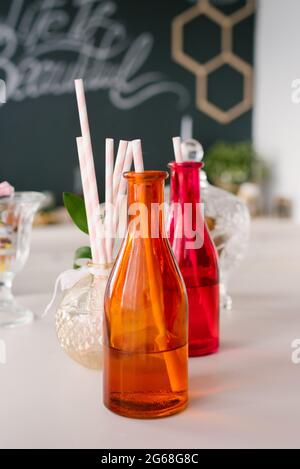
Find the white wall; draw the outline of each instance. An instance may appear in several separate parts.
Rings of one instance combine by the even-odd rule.
[[[255,89],[254,122],[253,121],[254,141],[256,148],[270,163],[275,176],[272,185],[272,194],[293,198],[294,206],[294,217],[300,224],[300,104],[293,104],[291,99],[292,93],[291,85],[294,79],[300,78],[300,0],[259,0],[258,5],[256,38]]]

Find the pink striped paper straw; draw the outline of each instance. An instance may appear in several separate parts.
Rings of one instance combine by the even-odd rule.
[[[112,262],[114,233],[113,232],[113,215],[112,211],[113,207],[113,183],[114,161],[114,139],[106,139],[106,166],[105,189],[105,204],[106,208],[105,217],[105,228],[106,250],[107,259],[109,263]]]
[[[119,143],[118,153],[117,154],[114,171],[113,176],[113,199],[115,205],[116,203],[117,196],[119,189],[120,183],[122,178],[122,174],[128,143],[127,141],[121,140]]]
[[[77,144],[83,190],[86,209],[90,241],[92,253],[92,259],[95,264],[106,264],[106,260],[100,217],[100,208],[93,160],[85,153],[83,138],[79,136],[76,140]]]
[[[129,172],[131,169],[133,158],[133,153],[132,142],[129,142],[127,148],[124,165],[123,168],[122,173],[122,177],[120,183],[117,199],[121,196],[125,196],[127,187],[127,182],[125,178],[123,177],[124,173]]]
[[[83,81],[82,79],[76,79],[75,82],[75,87],[78,106],[79,116],[81,128],[82,135],[86,157],[92,159],[94,162],[93,155],[91,137],[90,132],[88,116],[85,95]]]
[[[127,182],[125,178],[123,177],[124,173],[129,172],[131,169],[133,158],[132,142],[128,142],[125,159],[121,174],[121,179],[116,200],[115,207],[115,211],[116,215],[114,221],[114,222],[116,229],[116,233],[119,234],[120,218],[120,212],[122,204],[122,202],[126,194],[127,190]]]
[[[183,159],[181,147],[181,138],[179,137],[175,137],[171,140],[173,140],[173,145],[175,157],[176,162],[178,163],[182,163],[183,161]]]
[[[93,256],[94,263],[106,263],[106,259],[103,236],[101,238],[100,206],[95,172],[91,138],[88,118],[84,87],[82,79],[77,79],[75,82],[75,86],[82,136],[79,142],[80,152],[79,157],[82,161],[82,178],[84,179],[88,178],[90,187],[86,187],[85,194],[85,201],[89,210],[87,208],[87,216],[91,217],[90,221],[92,233],[92,241],[94,244],[94,248],[95,260]],[[94,236],[99,236],[98,244],[99,248],[96,248],[95,244],[97,243]],[[98,218],[97,222],[93,217]]]
[[[144,167],[142,149],[141,140],[134,140],[132,143],[133,152],[134,164],[135,168],[135,172],[140,173],[144,172]]]

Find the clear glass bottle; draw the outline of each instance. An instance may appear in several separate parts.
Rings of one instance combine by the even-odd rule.
[[[169,165],[171,172],[171,194],[170,201],[173,208],[171,218],[169,222],[169,239],[186,285],[189,303],[189,356],[195,356],[207,355],[216,352],[219,346],[219,275],[217,253],[206,226],[201,209],[199,174],[202,163],[195,162],[173,163]],[[181,227],[178,233],[179,224]]]
[[[138,418],[151,418],[167,416],[179,412],[186,407],[188,399],[188,351],[187,344],[188,340],[187,319],[188,306],[185,286],[164,230],[164,212],[158,208],[164,199],[164,182],[168,173],[157,171],[149,171],[142,173],[127,173],[125,176],[128,182],[128,231],[108,282],[105,299],[104,342],[104,403],[111,411],[124,416]]]

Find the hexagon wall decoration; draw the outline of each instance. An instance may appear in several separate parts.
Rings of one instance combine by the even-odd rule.
[[[255,12],[255,0],[247,0],[245,5],[230,15],[226,15],[212,5],[209,0],[198,0],[198,3],[173,19],[172,26],[172,56],[174,61],[195,75],[196,79],[196,102],[197,108],[221,124],[228,124],[252,108],[253,100],[253,67],[243,59],[233,53],[233,27],[244,20]],[[199,62],[184,50],[184,27],[200,16],[204,16],[218,25],[221,29],[221,52],[217,55],[204,63]],[[209,75],[225,65],[228,65],[242,75],[244,80],[243,93],[243,99],[228,110],[223,110],[208,100],[208,81]]]

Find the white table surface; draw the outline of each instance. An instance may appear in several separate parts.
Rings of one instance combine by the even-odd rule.
[[[7,349],[7,365],[0,365],[0,448],[221,448],[300,447],[300,365],[294,365],[291,360],[291,342],[300,336],[300,229],[287,222],[259,220],[254,222],[251,247],[248,257],[230,282],[235,306],[232,314],[222,314],[222,346],[220,352],[213,356],[190,360],[190,405],[184,413],[165,419],[142,421],[123,418],[109,412],[102,405],[101,373],[88,370],[71,361],[60,348],[56,339],[53,315],[32,325],[13,330],[0,330],[0,339],[5,340]],[[34,231],[31,257],[26,267],[16,280],[15,290],[20,300],[39,315],[50,298],[55,276],[71,266],[73,250],[84,242],[84,236],[71,227],[38,228]]]

